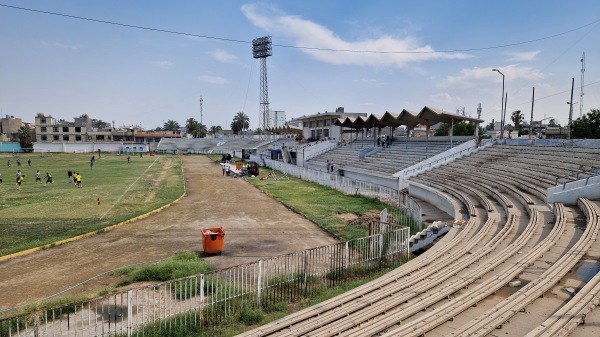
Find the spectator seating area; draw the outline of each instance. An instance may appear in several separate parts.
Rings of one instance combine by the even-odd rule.
[[[596,335],[600,317],[595,308],[600,287],[600,274],[596,268],[588,279],[574,272],[582,261],[600,261],[600,243],[596,243],[600,229],[600,201],[580,198],[577,205],[569,206],[558,203],[547,205],[544,200],[545,189],[553,185],[556,178],[600,163],[600,148],[510,146],[497,144],[409,179],[412,188],[426,190],[459,206],[456,226],[429,250],[382,277],[336,297],[245,333],[240,336],[334,336],[463,336],[470,335],[535,336]],[[573,286],[575,296],[564,290]]]
[[[157,147],[157,152],[174,153],[172,152],[195,153],[210,153],[214,152],[219,153],[232,153],[235,151],[240,151],[245,148],[255,148],[259,149],[264,148],[274,141],[270,139],[238,138],[187,138],[175,139],[163,138]]]
[[[332,150],[312,158],[309,162],[313,164],[317,164],[325,169],[327,164],[327,160],[333,160],[337,168],[365,170],[381,174],[390,176],[397,172],[432,156],[450,149],[450,144],[446,137],[441,141],[437,141],[433,136],[427,143],[424,138],[419,138],[418,140],[412,139],[408,142],[401,140],[397,140],[388,147],[382,149],[382,151],[366,158],[359,159],[359,153],[363,150],[373,147],[374,143],[372,139],[366,140],[357,140],[352,143],[340,146]],[[453,146],[459,145],[462,141],[454,141]]]

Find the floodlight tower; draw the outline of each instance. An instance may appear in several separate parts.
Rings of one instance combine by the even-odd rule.
[[[267,117],[269,110],[268,89],[266,57],[272,56],[272,43],[271,36],[266,36],[258,38],[252,40],[253,48],[253,58],[260,59],[260,101],[259,124],[259,128],[264,132],[266,128]]]

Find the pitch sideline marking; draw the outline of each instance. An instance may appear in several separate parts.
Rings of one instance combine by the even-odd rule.
[[[145,175],[146,172],[155,164],[158,159],[159,158],[155,158],[151,165],[149,165],[145,171],[133,182],[126,189],[119,197],[111,206],[100,218],[100,220],[103,220],[106,215],[113,209],[115,205],[119,203],[122,199],[134,185],[138,182],[141,177]]]

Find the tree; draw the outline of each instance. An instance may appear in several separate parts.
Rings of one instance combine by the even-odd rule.
[[[486,126],[485,125],[485,130],[492,131],[495,129],[494,124],[495,124],[493,121],[491,122]]]
[[[523,133],[522,126],[524,118],[524,117],[520,110],[519,110],[512,112],[511,119],[515,126],[515,130],[517,130],[518,134],[520,137]],[[510,132],[509,134],[509,139],[510,137]]]
[[[187,132],[193,136],[191,137],[198,138],[202,138],[206,137],[207,131],[206,126],[199,122],[193,118],[189,118],[186,122],[186,124]]]
[[[460,122],[454,124],[453,129],[453,136],[470,136],[475,134],[475,123],[469,122]],[[446,123],[442,123],[433,136],[445,136],[449,135],[449,125]],[[479,133],[482,134],[484,133],[481,127],[479,129]]]
[[[17,137],[21,146],[22,149],[26,152],[30,152],[33,148],[33,146],[31,138],[31,131],[28,127],[22,126],[18,129],[17,133]]]
[[[164,131],[177,131],[179,128],[180,130],[180,124],[176,121],[172,120],[168,120],[168,121],[164,123],[163,128]]]
[[[213,136],[218,132],[222,131],[222,127],[219,125],[213,125],[215,126],[211,126],[210,131],[210,132]]]
[[[93,126],[96,128],[102,129],[107,127],[108,125],[108,123],[101,120],[98,120],[94,122]]]
[[[548,126],[551,127],[557,127],[561,125],[557,124],[555,119],[553,118],[549,120]]]
[[[600,139],[600,109],[592,109],[590,112],[577,119],[573,122],[571,133],[573,138],[586,139]]]
[[[249,128],[249,118],[246,114],[242,112],[238,112],[234,118],[231,124],[231,128],[235,134],[237,134]]]

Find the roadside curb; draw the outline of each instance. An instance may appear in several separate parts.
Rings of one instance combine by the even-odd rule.
[[[75,241],[108,231],[113,230],[126,224],[134,222],[148,217],[156,213],[160,212],[178,202],[187,195],[186,179],[183,170],[183,166],[181,158],[179,158],[181,164],[181,168],[183,183],[183,191],[182,195],[173,201],[156,209],[127,220],[121,222],[95,231],[86,233],[70,238],[47,244],[4,256],[0,256],[0,262],[6,261],[15,258],[24,256],[36,252]]]

